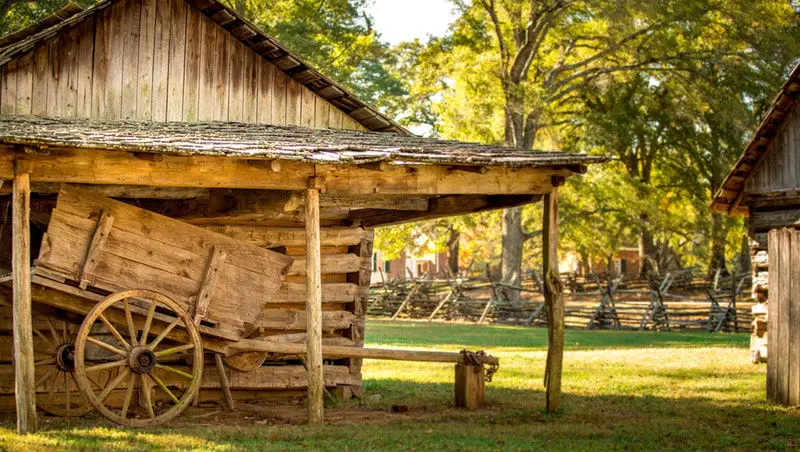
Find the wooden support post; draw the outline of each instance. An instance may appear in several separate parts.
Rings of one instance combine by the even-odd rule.
[[[312,178],[306,196],[305,216],[307,259],[306,264],[307,298],[306,304],[307,322],[307,358],[308,380],[308,423],[314,425],[322,424],[324,420],[324,393],[322,339],[322,305],[320,224],[319,211],[320,191],[319,182],[316,178]]]
[[[458,408],[464,408],[472,410],[481,408],[484,404],[485,396],[485,382],[486,374],[484,365],[478,365],[456,364],[455,369],[455,406]]]
[[[227,410],[232,411],[235,409],[235,403],[231,392],[229,383],[223,360],[221,355],[217,353],[214,353],[218,376],[223,393],[225,405]]]
[[[17,431],[21,434],[37,432],[37,423],[35,393],[35,376],[32,317],[30,250],[30,173],[18,173],[13,181],[12,259],[13,281],[13,327],[15,390],[17,414]]]
[[[564,318],[565,310],[563,300],[563,285],[559,277],[557,250],[558,238],[558,193],[555,187],[553,193],[544,196],[543,253],[543,273],[545,280],[545,302],[547,307],[548,339],[548,350],[545,375],[546,399],[546,408],[548,413],[553,413],[559,410],[561,399],[561,383],[564,347]]]

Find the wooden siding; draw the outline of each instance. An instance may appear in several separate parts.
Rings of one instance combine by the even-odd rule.
[[[753,172],[745,183],[745,194],[766,193],[800,188],[800,103],[792,109],[781,128],[771,142],[765,154],[761,159]]]
[[[0,71],[0,114],[44,116],[191,122],[208,120],[300,125],[363,130],[361,125],[325,100],[291,78],[247,47],[220,26],[183,0],[123,0],[5,66]]]
[[[767,396],[769,400],[785,405],[795,406],[800,404],[800,327],[800,253],[800,231],[793,229],[775,229],[769,232],[769,259],[770,283],[768,313],[768,323],[769,351],[767,361]]]

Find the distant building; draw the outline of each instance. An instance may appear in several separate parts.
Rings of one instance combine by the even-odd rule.
[[[382,252],[374,251],[372,259],[372,270],[371,281],[373,284],[393,280],[404,280],[409,278],[409,271],[415,279],[422,276],[437,277],[445,277],[445,272],[444,268],[448,265],[447,252],[429,253],[417,256],[404,252],[398,258],[391,260],[386,260]]]
[[[631,276],[632,277],[638,275],[640,271],[640,261],[638,248],[632,247],[627,247],[619,250],[613,258],[612,263],[611,273],[617,275]],[[575,273],[581,276],[591,276],[592,270],[598,274],[605,274],[609,272],[608,261],[604,259],[597,259],[591,263],[591,269],[583,268],[579,254],[572,252],[566,252],[559,265],[561,272],[566,272]]]

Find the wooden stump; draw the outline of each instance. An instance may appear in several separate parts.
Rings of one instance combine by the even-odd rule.
[[[455,406],[459,408],[464,408],[474,410],[483,407],[485,399],[485,378],[486,374],[484,366],[456,364],[455,369]]]

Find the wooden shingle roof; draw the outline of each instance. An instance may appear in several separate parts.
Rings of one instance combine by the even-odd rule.
[[[477,166],[535,167],[567,167],[576,172],[582,171],[584,165],[606,162],[607,157],[561,152],[527,151],[506,147],[420,137],[410,134],[392,134],[334,129],[317,129],[298,126],[233,123],[229,122],[203,122],[197,123],[169,122],[103,121],[99,120],[0,116],[0,144],[27,146],[112,150],[187,155],[205,155],[235,158],[292,160],[324,164],[360,164],[377,162]]]
[[[405,129],[388,117],[358,99],[344,87],[327,77],[290,50],[246,20],[218,0],[186,0],[188,4],[195,8],[223,28],[238,40],[289,76],[341,110],[370,131],[409,133]],[[83,10],[73,4],[65,8],[34,25],[0,39],[0,67],[24,55],[41,45],[54,39],[93,16],[122,0],[102,0]]]
[[[740,205],[743,195],[746,182],[761,160],[773,139],[779,131],[782,125],[796,103],[800,94],[800,63],[793,70],[771,105],[766,115],[743,154],[725,179],[721,187],[714,196],[712,203],[712,209],[719,212],[745,216],[749,214],[748,209]]]

